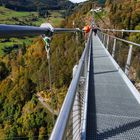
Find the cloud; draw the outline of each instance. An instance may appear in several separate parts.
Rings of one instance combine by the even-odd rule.
[[[74,3],[78,3],[83,2],[88,0],[69,0]]]

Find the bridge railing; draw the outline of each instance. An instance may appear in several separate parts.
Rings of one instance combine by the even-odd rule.
[[[128,76],[131,63],[132,55],[132,50],[133,46],[137,46],[140,47],[140,44],[129,41],[128,41],[124,39],[119,38],[112,35],[110,35],[101,31],[98,32],[99,37],[106,48],[106,49],[110,51],[111,54],[113,58],[114,58],[116,54],[116,50],[117,50],[119,46],[117,46],[117,42],[121,42],[126,44],[123,46],[126,46],[127,45],[129,49],[128,52],[127,58],[125,66],[125,74]],[[112,44],[111,48],[113,49],[111,51],[111,49],[109,50],[110,47],[109,48],[110,44]],[[126,31],[129,32],[131,32],[131,30]],[[139,32],[137,31],[132,31],[135,32]],[[121,31],[120,29],[119,31]],[[123,53],[122,55],[124,55]]]
[[[51,135],[50,140],[75,140],[85,138],[86,132],[86,115],[87,103],[88,81],[89,61],[90,58],[89,57],[91,41],[91,36],[92,32],[91,31],[90,36],[86,45],[83,53],[79,61],[79,64],[73,68],[75,69],[76,67],[76,72],[73,73],[73,78],[70,85],[63,104],[59,115],[56,122],[55,126]]]

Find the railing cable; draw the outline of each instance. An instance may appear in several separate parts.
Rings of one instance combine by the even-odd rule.
[[[140,30],[131,30],[119,29],[106,29],[98,28],[102,31],[106,31],[117,32],[125,32],[136,33],[140,33]]]

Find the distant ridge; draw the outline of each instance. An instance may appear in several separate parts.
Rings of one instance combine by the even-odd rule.
[[[49,10],[51,9],[54,10],[63,9],[67,9],[68,7],[72,7],[74,4],[71,2],[67,0],[2,0],[4,1],[0,1],[0,5],[2,5],[6,7],[7,8],[19,11],[35,11],[39,8],[45,8]]]

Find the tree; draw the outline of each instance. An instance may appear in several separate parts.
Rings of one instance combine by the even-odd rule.
[[[9,71],[4,62],[0,62],[0,81],[4,79],[4,77],[5,79],[7,75],[8,76]]]

